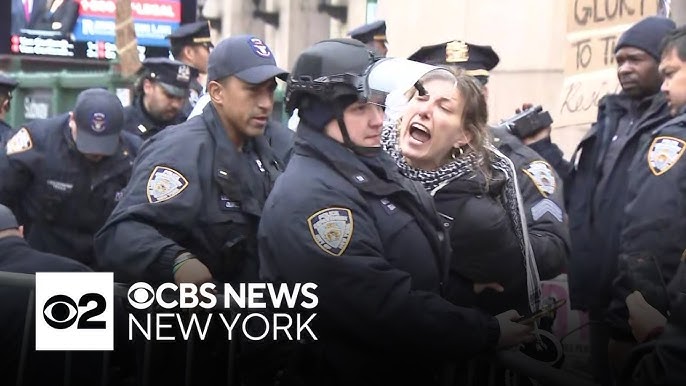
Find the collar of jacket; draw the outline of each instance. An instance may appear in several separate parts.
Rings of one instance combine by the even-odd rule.
[[[521,140],[517,137],[511,133],[503,126],[488,126],[492,134],[495,146],[499,149],[503,147],[507,147],[513,151],[521,147],[525,146]]]
[[[135,98],[133,103],[134,109],[140,121],[139,123],[146,127],[147,131],[145,135],[150,136],[155,133],[160,131],[166,127],[172,125],[181,123],[186,119],[182,117],[182,111],[178,114],[170,121],[160,121],[151,116],[148,111],[147,111],[143,102],[143,97],[142,95]]]
[[[260,217],[262,209],[257,198],[258,192],[253,191],[254,184],[244,183],[253,177],[250,171],[246,169],[246,164],[241,160],[239,152],[235,144],[229,137],[222,125],[219,117],[212,103],[208,103],[201,115],[205,126],[213,140],[214,145],[213,166],[213,176],[224,194],[240,202],[242,211]],[[277,160],[265,137],[262,135],[249,139],[263,166],[268,174],[272,186],[282,169]]]
[[[359,155],[318,130],[312,128],[305,123],[301,121],[296,134],[295,147],[295,153],[314,157],[324,162],[330,167],[345,178],[359,190],[382,197],[386,196],[405,190],[403,186],[404,178],[400,176],[393,162],[383,151],[376,156],[370,157]]]
[[[665,128],[671,126],[686,126],[686,106],[679,110],[678,114],[667,121],[652,132],[653,136],[657,134]]]
[[[660,121],[664,121],[664,115],[668,110],[667,101],[665,96],[661,91],[651,96],[645,97],[638,101],[632,99],[624,93],[608,95],[601,100],[599,104],[599,117],[601,112],[608,115],[622,116],[614,114],[625,114],[629,108],[638,109],[640,113],[638,116],[639,122],[635,124],[645,127]]]

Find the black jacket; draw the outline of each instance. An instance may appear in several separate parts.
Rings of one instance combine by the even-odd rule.
[[[93,249],[93,236],[103,224],[121,197],[131,174],[132,166],[140,145],[140,139],[122,131],[120,138],[120,148],[116,154],[96,163],[89,161],[77,150],[68,125],[69,114],[63,114],[53,118],[34,121],[21,129],[8,141],[7,148],[14,148],[9,154],[0,154],[0,202],[11,208],[27,228],[26,238],[30,245],[39,250],[73,258],[91,266],[94,262]]]
[[[541,280],[549,280],[566,271],[570,247],[569,224],[564,202],[564,183],[554,168],[532,149],[522,143],[520,139],[510,133],[502,127],[492,129],[495,144],[502,153],[510,158],[516,170],[518,183],[523,202],[529,233],[529,237],[536,261]]]
[[[686,264],[682,261],[669,287],[670,296],[672,300],[670,308],[671,312],[664,332],[654,339],[646,342],[634,348],[624,366],[624,370],[618,384],[630,386],[680,386],[686,384]]]
[[[506,211],[498,197],[505,184],[505,179],[502,173],[494,171],[493,179],[486,186],[486,179],[481,173],[463,176],[454,180],[435,192],[434,197],[437,209],[448,227],[453,253],[450,266],[450,277],[447,294],[448,298],[456,304],[464,306],[477,306],[493,315],[515,308],[521,313],[528,313],[528,302],[525,265],[518,238]],[[489,283],[497,282],[506,289],[503,293],[487,291],[479,295],[473,295],[472,283]]]
[[[332,139],[300,123],[294,154],[267,201],[259,231],[261,277],[271,281],[291,283],[312,282],[317,284],[318,307],[314,330],[320,340],[306,345],[312,354],[300,370],[308,384],[344,385],[413,384],[431,384],[435,370],[447,359],[460,355],[471,355],[495,346],[499,333],[497,320],[477,311],[454,306],[440,296],[441,285],[448,268],[448,247],[441,224],[433,208],[432,200],[421,187],[400,176],[394,164],[385,153],[372,157],[358,156]]]
[[[630,336],[630,330],[626,322],[628,314],[624,300],[628,294],[637,289],[641,291],[648,302],[662,312],[667,312],[669,302],[665,287],[674,277],[686,244],[686,157],[682,156],[686,149],[686,114],[681,114],[650,133],[649,139],[643,143],[629,169],[627,185],[627,201],[621,231],[619,265],[619,271],[614,283],[612,304],[609,317],[618,338]]]
[[[125,130],[140,137],[145,140],[151,137],[169,126],[180,124],[186,120],[186,116],[182,111],[170,121],[166,122],[162,122],[151,117],[145,109],[142,96],[136,97],[131,105],[124,108],[125,119],[124,126]]]
[[[185,251],[193,253],[207,266],[217,281],[251,281],[257,276],[257,258],[255,236],[263,205],[280,168],[264,137],[257,137],[248,142],[243,152],[239,152],[224,130],[213,106],[208,104],[201,114],[179,125],[170,127],[145,142],[135,166],[127,192],[104,226],[96,236],[95,245],[99,263],[115,272],[116,279],[120,281],[150,280],[154,282],[173,281],[172,264],[176,256]]]
[[[605,309],[610,302],[612,281],[616,276],[619,251],[620,237],[627,198],[626,182],[629,177],[629,167],[642,141],[642,136],[658,127],[670,118],[666,101],[662,94],[657,94],[650,100],[650,104],[631,129],[630,137],[620,150],[614,164],[611,168],[612,173],[604,178],[605,188],[599,191],[597,187],[602,177],[605,155],[609,145],[613,140],[619,121],[627,112],[625,107],[628,96],[621,94],[605,96],[599,103],[597,119],[578,146],[569,165],[574,165],[565,179],[565,202],[569,216],[572,245],[569,268],[569,285],[571,305],[573,309]],[[558,159],[547,159],[553,165],[566,165]],[[556,152],[540,152],[545,157]],[[557,171],[562,175],[566,172],[563,167]]]

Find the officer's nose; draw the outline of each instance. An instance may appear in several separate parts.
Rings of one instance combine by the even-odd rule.
[[[378,106],[374,105],[373,104],[371,109],[370,126],[373,127],[379,127],[383,125],[384,116],[384,112],[382,108]]]

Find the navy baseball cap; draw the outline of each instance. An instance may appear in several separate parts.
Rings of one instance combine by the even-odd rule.
[[[15,229],[19,227],[18,223],[12,211],[7,207],[1,204],[0,205],[0,231],[11,229]]]
[[[148,58],[143,61],[143,69],[147,72],[146,76],[150,79],[156,82],[168,93],[174,96],[184,98],[188,96],[191,81],[198,76],[198,70],[179,61],[161,57],[155,57],[153,58]]]
[[[118,97],[112,93],[104,89],[93,88],[82,91],[78,96],[73,112],[73,118],[77,127],[76,146],[80,153],[110,156],[115,154],[119,146],[120,134],[123,127],[124,119],[123,107]]]
[[[230,76],[235,76],[241,80],[250,84],[259,84],[275,77],[285,81],[289,72],[277,66],[272,52],[266,44],[259,38],[249,35],[239,35],[225,39],[218,43],[210,55],[208,61],[208,74],[207,81],[215,81]]]

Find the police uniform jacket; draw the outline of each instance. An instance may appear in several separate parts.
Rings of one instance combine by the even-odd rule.
[[[674,278],[686,245],[686,157],[682,156],[686,148],[686,113],[673,118],[651,133],[650,137],[639,149],[629,170],[627,187],[628,193],[622,226],[619,253],[618,275],[614,283],[613,296],[609,316],[616,338],[630,337],[630,330],[627,323],[628,313],[624,299],[635,290],[640,290],[648,302],[663,313],[667,312],[669,304],[666,287]]]
[[[278,121],[273,120],[269,120],[266,125],[264,134],[278,158],[283,164],[287,164],[293,152],[294,138],[294,132]]]
[[[652,131],[671,118],[663,95],[657,94],[635,106],[625,94],[607,95],[599,102],[597,119],[581,141],[571,159],[574,166],[564,184],[565,203],[569,218],[571,241],[571,248],[569,268],[569,289],[572,309],[606,309],[611,297],[612,280],[616,277],[620,235],[627,197],[627,181],[629,177],[629,167],[639,147],[643,135]],[[623,118],[631,111],[639,116],[630,127],[628,137],[614,155],[612,165],[608,165],[605,156]],[[554,165],[560,160],[548,159]],[[602,187],[597,186],[602,182]]]
[[[117,153],[96,163],[88,160],[77,150],[68,124],[69,114],[63,114],[53,118],[35,121],[22,128],[8,141],[6,155],[0,155],[0,202],[11,208],[28,230],[26,237],[30,245],[36,249],[76,259],[88,265],[93,265],[93,236],[103,224],[121,197],[131,174],[132,166],[140,145],[140,139],[124,132],[120,136],[120,148]]]
[[[255,237],[264,202],[281,168],[263,136],[257,137],[247,142],[242,152],[238,151],[223,129],[213,105],[209,104],[201,114],[177,126],[171,126],[144,143],[126,194],[96,237],[95,243],[98,261],[106,268],[113,270],[120,281],[149,280],[155,282],[173,281],[172,262],[182,252],[190,252],[206,265],[215,279],[222,281],[249,281],[257,277],[257,259]]]
[[[371,157],[358,156],[329,137],[308,127],[302,121],[297,133],[294,153],[285,172],[277,182],[266,204],[259,231],[260,265],[261,277],[271,281],[293,283],[312,282],[317,284],[318,303],[314,329],[320,340],[307,345],[313,353],[302,369],[310,384],[431,384],[431,371],[447,360],[461,354],[474,354],[494,346],[499,336],[498,321],[477,311],[454,306],[441,297],[441,285],[447,274],[449,252],[441,224],[436,215],[430,198],[420,186],[400,176],[392,161],[384,154]]]
[[[182,109],[182,113],[185,117],[189,117],[195,106],[199,98],[203,93],[203,86],[199,83],[197,78],[193,78],[189,85],[189,96],[184,105]]]
[[[186,115],[182,112],[177,115],[172,121],[166,122],[161,122],[156,120],[148,114],[143,105],[142,97],[139,96],[135,98],[132,104],[124,108],[124,126],[125,130],[138,136],[145,140],[166,128],[168,126],[175,125],[184,122],[186,119]]]
[[[541,281],[552,279],[566,270],[567,260],[569,255],[570,243],[568,220],[564,205],[562,180],[554,168],[532,149],[522,143],[520,139],[508,132],[505,128],[498,127],[492,129],[495,144],[501,152],[511,160],[515,168],[527,222],[530,242],[534,253]]]

